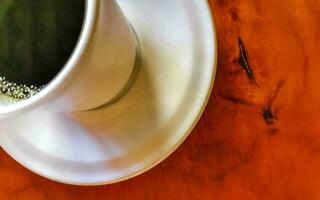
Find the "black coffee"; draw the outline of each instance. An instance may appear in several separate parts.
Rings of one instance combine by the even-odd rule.
[[[85,0],[0,0],[0,92],[7,94],[3,89],[10,89],[13,85],[21,87],[25,85],[26,89],[38,91],[40,87],[47,84],[62,68],[70,56],[78,40],[83,22],[85,7]],[[6,88],[2,86],[8,83],[12,84]],[[10,95],[17,98],[19,96]],[[5,76],[5,82],[2,81]]]

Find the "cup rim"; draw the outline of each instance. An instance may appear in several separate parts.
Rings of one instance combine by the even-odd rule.
[[[77,43],[67,61],[61,69],[56,75],[43,89],[33,96],[27,99],[23,100],[10,104],[0,107],[0,116],[8,116],[24,111],[31,109],[45,102],[53,97],[57,95],[70,75],[75,69],[78,64],[80,59],[84,54],[91,38],[92,37],[95,24],[99,5],[99,0],[85,0],[85,6],[83,24],[79,36]]]

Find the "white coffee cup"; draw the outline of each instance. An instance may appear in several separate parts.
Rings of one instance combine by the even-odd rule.
[[[86,7],[83,27],[77,44],[67,63],[56,76],[47,86],[34,96],[25,100],[15,103],[0,107],[0,118],[6,117],[21,113],[36,108],[47,111],[76,111],[92,109],[105,104],[113,100],[126,86],[130,78],[133,74],[137,53],[137,48],[136,39],[130,26],[119,6],[116,0],[86,0]]]

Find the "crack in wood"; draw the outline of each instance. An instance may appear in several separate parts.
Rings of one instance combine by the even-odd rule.
[[[262,114],[265,121],[267,125],[273,125],[275,123],[276,117],[273,111],[272,110],[272,106],[275,100],[278,96],[281,88],[283,87],[285,81],[281,80],[274,89],[271,93],[268,101],[266,105],[263,110],[263,114]]]
[[[276,86],[271,92],[266,105],[262,107],[263,113],[262,111],[262,116],[264,120],[267,125],[273,125],[277,119],[275,112],[272,107],[275,100],[278,96],[281,88],[282,88],[284,84],[284,80],[280,80]],[[242,38],[238,37],[238,43],[240,52],[240,56],[237,62],[242,66],[251,82],[257,86],[260,87],[257,83],[255,77],[254,73],[250,65],[249,65],[247,56],[244,44],[241,39]],[[235,104],[250,106],[253,106],[254,104],[242,98],[234,96],[235,95],[225,93],[221,93],[218,95],[222,98]],[[276,129],[272,129],[270,134],[275,134],[278,130]],[[231,74],[234,73],[233,71]]]
[[[238,37],[238,42],[240,53],[239,64],[242,66],[250,80],[254,85],[259,86],[256,81],[253,70],[252,69],[248,62],[246,51],[243,43],[240,37]]]

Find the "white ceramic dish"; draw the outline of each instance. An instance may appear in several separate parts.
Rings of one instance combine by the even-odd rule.
[[[0,143],[4,150],[25,167],[46,178],[65,183],[79,185],[97,185],[118,182],[140,174],[158,164],[168,156],[181,144],[191,131],[200,117],[208,100],[213,84],[216,66],[216,44],[215,33],[209,6],[207,0],[119,0],[120,5],[133,27],[139,38],[142,53],[140,67],[134,84],[127,94],[114,104],[90,111],[70,113],[49,113],[33,111],[19,116],[0,121],[1,132],[0,137]]]

